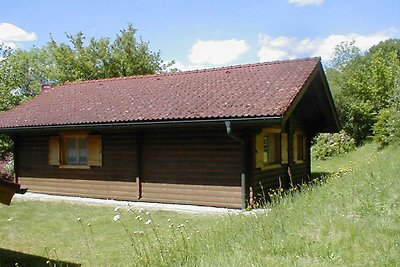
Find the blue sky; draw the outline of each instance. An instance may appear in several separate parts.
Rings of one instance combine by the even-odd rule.
[[[400,1],[396,0],[365,1],[317,0],[198,0],[146,0],[117,1],[89,0],[53,0],[29,1],[2,0],[0,12],[0,41],[10,46],[28,49],[33,45],[42,46],[50,39],[50,33],[57,42],[66,42],[65,33],[74,34],[81,30],[88,37],[109,37],[113,39],[120,30],[127,27],[129,21],[138,30],[137,36],[150,43],[152,51],[160,50],[163,60],[176,60],[179,69],[192,69],[312,56],[321,56],[323,60],[328,61],[335,45],[343,41],[355,40],[357,46],[364,50],[380,41],[390,38],[400,38]]]

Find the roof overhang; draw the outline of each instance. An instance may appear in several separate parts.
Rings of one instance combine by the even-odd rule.
[[[335,107],[333,98],[324,72],[321,63],[318,63],[304,85],[294,100],[285,113],[282,120],[283,127],[294,114],[304,123],[310,135],[312,135],[323,132],[338,132],[341,127],[337,112]]]
[[[136,129],[151,128],[161,128],[188,126],[197,126],[201,125],[206,126],[218,125],[219,124],[224,125],[225,121],[230,121],[236,126],[253,126],[271,124],[280,124],[282,120],[282,117],[247,117],[239,118],[227,118],[205,119],[177,120],[153,121],[123,122],[98,123],[86,124],[51,125],[37,126],[26,126],[6,128],[0,128],[0,134],[8,134],[10,135],[24,132],[41,131],[51,131],[76,130],[76,129],[83,130],[92,130],[130,128]]]

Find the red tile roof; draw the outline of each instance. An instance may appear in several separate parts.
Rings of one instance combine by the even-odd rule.
[[[130,122],[181,120],[192,119],[246,118],[261,117],[281,117],[289,107],[312,73],[320,64],[320,58],[307,58],[303,59],[271,62],[176,73],[117,78],[70,83],[43,91],[36,97],[0,115],[0,128],[9,128],[29,126],[38,126]]]

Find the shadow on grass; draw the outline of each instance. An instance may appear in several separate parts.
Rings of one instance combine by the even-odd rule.
[[[48,259],[40,256],[32,255],[6,249],[0,248],[0,267],[9,267],[13,266],[13,267],[17,266],[22,267],[40,267],[44,266],[71,267],[77,267],[82,265],[75,263],[54,260],[50,260],[50,264],[46,262],[50,259]]]
[[[311,181],[318,180],[322,181],[326,181],[327,177],[331,174],[333,173],[327,172],[312,172],[311,175]]]

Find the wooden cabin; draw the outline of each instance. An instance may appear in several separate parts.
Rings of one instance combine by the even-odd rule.
[[[39,95],[0,115],[0,133],[9,135],[14,140],[14,152],[16,180],[32,192],[137,201],[188,204],[235,208],[243,208],[261,198],[269,189],[301,183],[310,178],[310,140],[318,132],[338,132],[339,122],[324,72],[319,58],[307,58],[295,60],[280,61],[184,72],[107,79],[69,83],[53,88],[49,86],[44,87]]]

